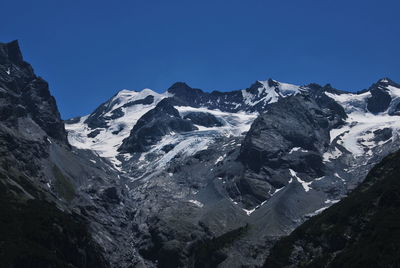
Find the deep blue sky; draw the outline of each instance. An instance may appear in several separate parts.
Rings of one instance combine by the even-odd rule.
[[[26,60],[32,64],[37,74],[49,81],[52,93],[56,98],[63,118],[89,113],[98,105],[123,88],[138,90],[147,87],[157,91],[163,91],[176,81],[185,81],[191,86],[207,90],[229,90],[245,88],[256,80],[264,80],[270,77],[280,81],[298,84],[314,82],[322,84],[331,83],[334,87],[353,91],[363,89],[385,75],[400,82],[400,0],[363,1],[341,0],[228,0],[224,1],[160,0],[56,1],[24,1],[14,0],[1,2],[0,42],[5,42],[18,38]]]

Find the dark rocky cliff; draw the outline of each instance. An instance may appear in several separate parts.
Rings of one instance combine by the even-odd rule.
[[[51,137],[63,143],[68,144],[67,137],[54,97],[49,92],[48,83],[40,77],[35,75],[32,68],[28,63],[24,61],[17,41],[0,44],[0,86],[2,90],[0,92],[0,119],[2,122],[12,126],[16,124],[16,120],[21,117],[29,116]]]
[[[59,169],[55,161],[53,150],[56,149],[66,155],[71,154],[63,122],[61,120],[54,98],[50,95],[47,82],[35,75],[30,65],[23,60],[17,41],[7,43],[0,43],[0,216],[0,261],[3,267],[109,267],[108,261],[104,257],[103,249],[95,242],[89,230],[89,223],[84,217],[72,211],[68,204],[77,198],[77,181],[72,180]]]
[[[273,248],[264,266],[268,268],[281,267],[349,267],[400,267],[400,169],[399,163],[400,159],[400,151],[388,156],[380,163],[372,169],[363,183],[346,198],[337,204],[326,210],[321,214],[310,219],[298,228],[294,232],[277,243]]]

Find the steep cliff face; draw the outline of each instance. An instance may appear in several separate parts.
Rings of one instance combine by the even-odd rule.
[[[68,171],[77,167],[68,167],[69,163],[80,162],[69,147],[66,133],[54,99],[49,92],[47,83],[35,75],[30,65],[23,61],[17,41],[0,45],[0,204],[0,212],[2,216],[0,222],[0,259],[3,267],[109,267],[109,261],[104,258],[104,251],[92,237],[88,220],[78,212],[74,212],[74,204],[80,198],[79,187],[83,184],[84,178]],[[88,160],[82,160],[81,167],[85,166]]]
[[[183,119],[180,115],[177,109],[176,109],[169,103],[168,99],[164,99],[157,104],[156,107],[145,114],[140,118],[132,129],[129,136],[123,142],[121,146],[118,150],[125,153],[144,152],[148,151],[150,146],[157,144],[165,136],[171,133],[189,132],[197,129],[193,124],[191,120]]]
[[[17,41],[0,44],[0,86],[2,89],[0,92],[1,103],[0,101],[0,118],[2,123],[6,123],[10,126],[16,126],[17,119],[28,116],[47,133],[47,135],[65,144],[68,143],[64,125],[60,117],[54,97],[50,94],[47,82],[35,75],[31,66],[24,61]]]
[[[314,217],[307,221],[287,237],[280,240],[272,249],[264,267],[272,268],[277,267],[397,267],[400,263],[400,172],[400,151],[388,156],[371,170],[364,182],[345,199],[329,208],[319,215]]]

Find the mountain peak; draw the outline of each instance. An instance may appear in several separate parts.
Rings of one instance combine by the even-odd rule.
[[[378,83],[388,83],[392,80],[387,77],[385,77],[380,79],[379,78]]]
[[[171,86],[169,87],[167,91],[173,93],[178,92],[191,90],[192,88],[184,82],[176,82]]]
[[[119,97],[122,96],[129,96],[146,95],[144,96],[151,95],[155,95],[159,93],[157,93],[151,89],[147,88],[145,88],[141,90],[140,91],[124,89],[119,91],[119,92],[115,95]]]
[[[279,86],[279,82],[274,80],[270,78],[267,80],[267,82],[269,87],[275,87]]]
[[[183,82],[176,82],[166,91],[169,93],[171,93],[175,95],[176,96],[183,97],[187,97],[202,94],[203,92],[202,90],[193,88]]]
[[[384,87],[389,86],[393,86],[399,88],[400,88],[400,84],[398,84],[389,78],[387,77],[385,77],[380,79],[373,85],[384,86]]]
[[[19,45],[18,40],[15,40],[8,43],[0,43],[0,63],[4,63],[11,62],[18,63],[23,62],[23,59],[21,51]]]
[[[285,83],[280,82],[269,78],[268,80],[264,81],[256,81],[260,84],[265,88],[269,88],[273,89],[281,94],[285,96],[299,93],[299,91],[300,87],[296,85]]]

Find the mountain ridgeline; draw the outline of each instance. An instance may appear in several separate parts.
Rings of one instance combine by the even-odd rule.
[[[342,267],[346,263],[357,265],[365,264],[369,259],[360,257],[358,262],[350,258],[375,249],[368,246],[373,238],[366,233],[375,228],[373,234],[382,238],[375,246],[388,242],[387,254],[374,254],[376,267],[395,266],[397,223],[395,213],[398,208],[394,189],[397,185],[395,164],[400,146],[400,85],[387,78],[380,79],[368,89],[353,93],[315,84],[299,86],[273,80],[257,81],[246,89],[227,92],[205,92],[181,82],[176,83],[161,94],[146,88],[141,91],[121,90],[88,115],[62,121],[56,103],[43,79],[35,75],[31,66],[24,61],[17,42],[0,44],[0,180],[1,216],[0,259],[6,267],[259,267],[265,265],[269,267]],[[387,225],[393,232],[393,238],[383,231]]]

